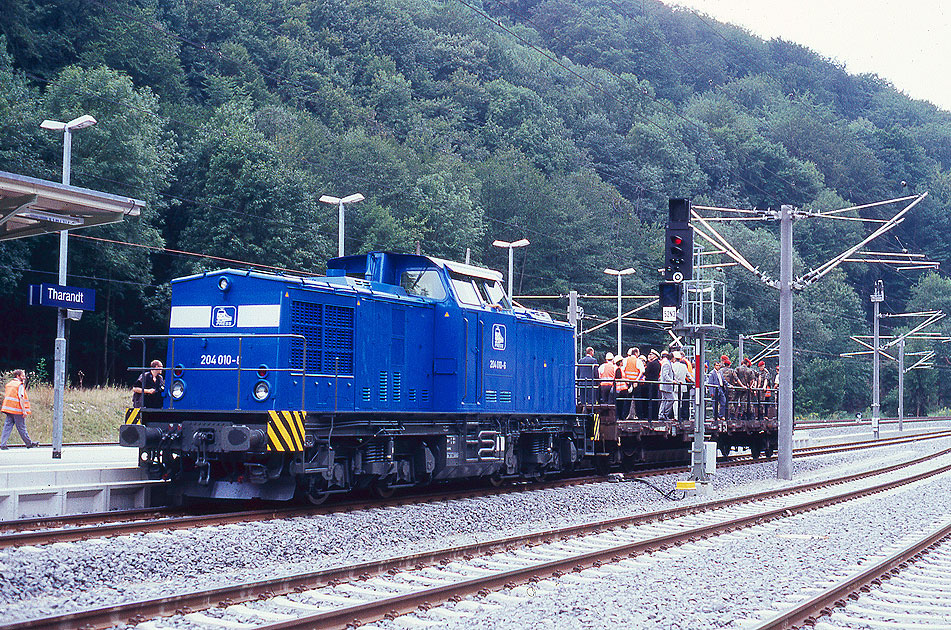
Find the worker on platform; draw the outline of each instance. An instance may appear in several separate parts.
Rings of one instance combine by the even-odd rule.
[[[724,419],[727,411],[727,400],[725,390],[725,384],[722,377],[722,365],[720,361],[716,361],[713,368],[707,375],[705,383],[707,392],[712,401],[713,419],[717,422]]]
[[[615,392],[615,381],[616,369],[613,353],[609,352],[605,356],[605,361],[600,365],[599,372],[600,381],[599,392],[599,403],[603,405],[612,405],[616,402],[614,398]]]
[[[687,395],[688,387],[688,376],[689,370],[683,352],[679,350],[675,350],[672,354],[671,366],[673,373],[675,385],[674,392],[673,415],[674,419],[679,421],[686,420],[689,416],[689,409],[684,403],[685,398],[689,400]]]
[[[593,347],[587,347],[585,351],[585,356],[580,359],[577,368],[577,379],[581,394],[580,399],[580,403],[584,405],[594,405],[597,401],[597,390],[598,362],[594,355],[595,353]]]
[[[722,367],[720,374],[724,385],[727,402],[727,408],[725,414],[728,421],[735,419],[738,414],[737,406],[738,394],[740,385],[731,361],[728,356],[722,355],[720,361]]]
[[[661,366],[659,390],[660,393],[661,405],[659,416],[661,420],[667,420],[674,419],[674,410],[676,394],[675,385],[675,375],[670,353],[664,349],[661,353],[660,362]]]
[[[8,439],[14,426],[15,426],[27,448],[37,447],[40,443],[32,441],[28,433],[25,420],[31,413],[30,403],[25,390],[26,376],[24,370],[18,369],[13,372],[13,378],[5,385],[5,393],[2,403],[2,411],[5,417],[2,432],[0,436],[0,449],[6,450]]]
[[[133,407],[162,408],[165,388],[164,378],[162,374],[163,370],[163,366],[160,360],[156,359],[151,362],[150,369],[140,375],[133,387]]]
[[[624,358],[620,353],[614,359],[615,367],[615,383],[616,397],[615,401],[616,413],[616,419],[625,419],[629,411],[630,402],[630,385],[625,377],[624,370]]]
[[[646,390],[646,419],[650,422],[658,420],[658,415],[660,404],[660,397],[659,386],[661,370],[660,355],[656,350],[651,349],[648,354],[648,360],[645,366],[644,377],[644,382]]]
[[[640,354],[639,348],[633,347],[628,350],[628,354],[624,361],[623,370],[625,379],[628,383],[630,400],[628,411],[625,418],[635,420],[639,417],[644,417],[645,415],[641,401],[644,395],[641,383],[645,364]]]

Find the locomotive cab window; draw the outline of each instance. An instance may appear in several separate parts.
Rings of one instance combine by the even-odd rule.
[[[456,273],[451,273],[450,276],[453,289],[460,303],[472,306],[483,306],[484,302],[476,286],[473,278]]]
[[[439,301],[445,299],[446,295],[445,289],[441,281],[439,272],[435,269],[430,269],[404,270],[401,275],[400,282],[401,287],[410,295],[429,298]]]
[[[512,306],[509,298],[506,294],[500,282],[493,280],[479,280],[477,282],[482,292],[484,299],[489,305],[506,310],[511,310]]]

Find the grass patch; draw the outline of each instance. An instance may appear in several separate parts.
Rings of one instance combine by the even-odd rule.
[[[67,443],[74,442],[117,442],[119,425],[123,422],[125,411],[131,404],[131,392],[129,388],[104,387],[88,389],[69,388],[65,391],[64,400],[63,441]],[[29,383],[27,389],[32,413],[27,420],[27,428],[33,440],[49,445],[52,441],[53,407],[53,386],[45,383]],[[11,434],[9,445],[22,443],[15,428]]]

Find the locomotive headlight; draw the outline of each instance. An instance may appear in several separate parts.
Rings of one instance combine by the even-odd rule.
[[[269,384],[265,381],[261,380],[256,383],[253,390],[253,394],[254,398],[258,401],[263,401],[267,399],[269,395],[270,391]]]
[[[172,384],[170,389],[170,393],[171,397],[175,400],[180,400],[183,396],[185,392],[185,385],[183,381],[179,380],[174,380]]]
[[[217,283],[218,288],[223,292],[227,291],[231,285],[229,278],[225,277],[220,277]]]

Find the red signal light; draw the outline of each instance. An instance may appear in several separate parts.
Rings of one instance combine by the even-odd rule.
[[[671,235],[671,240],[674,245],[681,245],[683,241],[683,237],[676,235]]]

